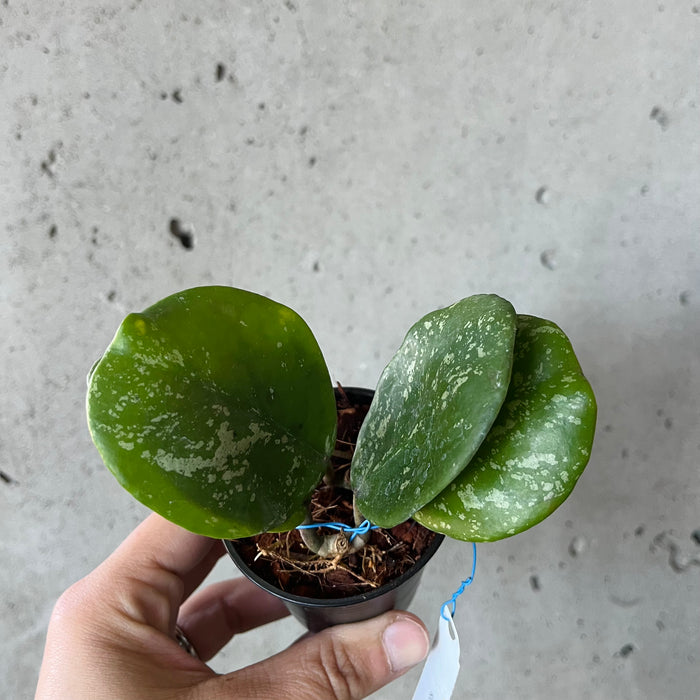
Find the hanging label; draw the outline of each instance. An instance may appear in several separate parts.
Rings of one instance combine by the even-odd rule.
[[[438,627],[432,647],[429,653],[416,689],[413,696],[413,700],[450,700],[455,686],[459,671],[460,647],[457,631],[447,605],[445,605],[439,617]]]

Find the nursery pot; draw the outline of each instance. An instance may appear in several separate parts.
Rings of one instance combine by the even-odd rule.
[[[444,539],[444,535],[436,533],[434,537],[418,561],[406,572],[380,587],[366,593],[338,598],[317,598],[298,595],[282,590],[261,577],[249,568],[237,550],[237,542],[233,540],[224,540],[224,544],[230,556],[244,575],[255,584],[282,600],[292,615],[312,632],[316,632],[333,625],[361,621],[381,614],[394,608],[405,609],[410,603],[417,589],[422,573],[423,568],[435,553]],[[344,388],[345,393],[351,401],[370,403],[374,392],[368,389],[356,388]]]

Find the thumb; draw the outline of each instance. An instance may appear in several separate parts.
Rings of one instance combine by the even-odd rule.
[[[287,700],[316,700],[323,697],[332,700],[359,700],[387,684],[424,659],[429,649],[429,639],[424,624],[413,615],[400,611],[392,611],[371,620],[329,628],[317,634],[304,638],[284,651],[266,660],[230,674],[213,679],[210,697],[216,700],[252,700],[256,698],[283,698]]]

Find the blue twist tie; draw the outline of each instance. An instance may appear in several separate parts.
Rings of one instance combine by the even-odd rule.
[[[352,542],[357,535],[363,535],[369,532],[370,530],[379,529],[379,526],[373,525],[366,518],[359,526],[354,527],[341,523],[334,522],[326,523],[314,523],[305,525],[301,525],[295,528],[299,530],[306,529],[314,529],[320,527],[324,527],[339,531],[343,531],[351,534],[349,541]]]
[[[472,583],[474,579],[476,567],[476,544],[472,542],[473,550],[473,563],[471,575],[462,582],[458,590],[453,594],[452,598],[441,605],[441,614],[442,618],[449,622],[448,618],[445,614],[445,607],[451,605],[451,616],[454,617],[456,610],[456,600],[464,591],[466,587]]]

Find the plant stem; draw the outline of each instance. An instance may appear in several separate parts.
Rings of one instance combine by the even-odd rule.
[[[341,558],[362,549],[368,542],[371,533],[356,534],[352,539],[343,531],[324,534],[321,522],[318,529],[304,529],[300,530],[301,537],[307,547],[320,557],[332,559]],[[355,528],[359,526],[364,520],[355,503],[354,494],[353,495],[353,516]],[[312,524],[310,513],[303,524]]]

